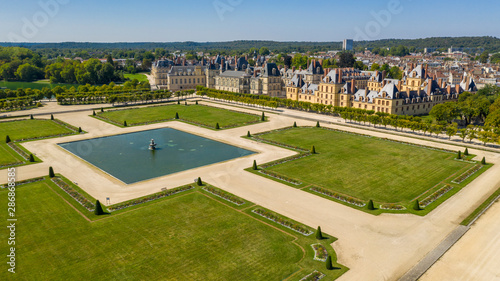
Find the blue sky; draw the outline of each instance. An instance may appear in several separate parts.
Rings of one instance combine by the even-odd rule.
[[[0,0],[0,42],[20,41],[25,42],[63,42],[67,41],[88,42],[148,42],[262,40],[291,41],[340,41],[345,38],[363,39],[370,40],[392,38],[419,38],[441,36],[481,36],[486,35],[500,37],[500,18],[498,14],[500,7],[500,0],[478,0],[474,1],[452,0],[433,1],[427,0],[340,1],[336,0],[304,1],[290,0],[286,1],[240,0],[194,0],[172,1],[149,0],[139,1],[124,0],[120,1],[108,0]]]

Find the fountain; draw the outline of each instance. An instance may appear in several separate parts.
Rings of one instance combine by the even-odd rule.
[[[154,139],[151,139],[151,141],[149,145],[149,150],[154,150],[156,149],[156,145],[157,145],[154,141]]]

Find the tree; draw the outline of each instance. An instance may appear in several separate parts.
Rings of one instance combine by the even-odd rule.
[[[311,148],[310,152],[312,153],[310,154],[316,154],[315,146],[313,145]]]
[[[215,128],[217,130],[221,129],[220,128],[219,124],[217,121]]]
[[[30,116],[31,121],[32,120],[34,119],[34,118],[32,114]]]
[[[489,58],[489,53],[486,51],[484,51],[479,57],[479,62],[483,63],[487,63]]]
[[[94,214],[100,216],[98,215],[103,215],[104,213],[104,212],[100,203],[99,200],[96,200]]]
[[[264,112],[262,112],[261,119],[261,120],[263,123],[266,119]]]
[[[373,200],[370,199],[367,205],[368,210],[375,210],[375,209],[374,205]]]
[[[78,127],[78,133],[82,133],[82,131],[81,127]]]
[[[198,177],[197,182],[196,182],[198,186],[202,186],[203,184],[201,178],[202,177]]]
[[[461,152],[459,149],[457,156],[457,159],[462,159]]]
[[[54,117],[52,113],[50,119],[50,120],[54,120]]]
[[[467,156],[469,155],[468,148],[465,148],[464,155]]]
[[[247,131],[247,137],[251,137],[251,135],[249,131]]]
[[[35,160],[33,154],[30,154],[29,157],[29,162],[35,162]]]
[[[127,124],[126,119],[123,124],[124,127],[127,127]]]
[[[320,240],[324,239],[323,235],[322,234],[321,228],[319,225],[316,232],[316,239]]]
[[[30,82],[36,80],[43,78],[43,71],[40,69],[28,63],[19,66],[15,74],[18,79],[18,80]]]
[[[420,204],[418,198],[415,202],[415,205],[414,203],[413,209],[417,211],[421,210]]]
[[[253,170],[258,170],[258,167],[255,159],[253,162],[253,168],[252,166]]]
[[[178,112],[176,112],[175,117],[175,119],[179,119],[179,115]]]
[[[458,130],[457,126],[459,125],[457,123],[453,123],[453,124],[446,127],[446,133],[448,136],[450,140],[452,136],[456,135],[456,134]]]
[[[316,126],[318,129],[320,126],[320,125],[319,121],[317,121]]]
[[[259,54],[263,56],[266,56],[270,54],[270,52],[268,48],[266,47],[261,47],[259,51]]]
[[[287,55],[284,58],[284,64],[287,68],[291,68],[292,62],[292,57]]]
[[[467,129],[463,128],[464,129],[460,129],[458,130],[460,138],[461,138],[464,143],[464,140],[467,136]]]
[[[496,110],[488,114],[485,121],[485,126],[498,127],[500,127],[500,110]],[[496,99],[500,101],[500,98]]]
[[[297,126],[297,125],[295,121],[294,120],[293,127],[296,128]]]
[[[326,269],[329,270],[333,270],[332,260],[330,255],[329,254],[326,260]]]
[[[91,115],[96,116],[95,110],[93,110],[93,114]]]
[[[9,136],[8,134],[6,137],[6,143],[10,143],[11,141],[10,137]]]
[[[482,166],[483,165],[486,165],[485,157],[483,157],[481,161]]]
[[[55,177],[55,174],[53,169],[50,165],[49,170],[49,177],[51,178]]]
[[[339,54],[339,58],[338,65],[340,68],[348,68],[353,67],[356,60],[355,61],[354,55],[350,52],[344,51]]]

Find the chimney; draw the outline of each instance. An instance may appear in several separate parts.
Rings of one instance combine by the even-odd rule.
[[[253,73],[253,77],[256,77],[257,73],[257,71],[254,71]]]
[[[460,84],[456,84],[455,86],[455,90],[458,95],[460,92]]]
[[[406,90],[407,94],[408,99],[410,96],[410,89],[408,86]]]
[[[439,78],[438,80],[438,84],[439,88],[443,88],[442,78]]]
[[[428,84],[427,93],[427,95],[430,95],[432,90],[432,86],[433,80],[430,80]]]
[[[402,82],[400,79],[398,82],[397,89],[398,87],[398,91],[401,91],[402,89]]]
[[[452,85],[448,84],[447,89],[447,93],[450,94],[451,94],[451,86]]]
[[[292,71],[295,72],[296,71],[296,67],[294,66],[292,66]]]
[[[428,75],[428,64],[425,65],[425,70],[424,77],[421,78],[426,78]]]
[[[337,70],[339,71],[339,81],[338,79],[339,83],[342,81],[343,77],[343,73],[342,69]]]
[[[353,78],[351,81],[351,93],[354,94],[355,92],[355,81]]]
[[[382,73],[382,80],[384,80],[386,78],[387,74],[386,70],[385,69]]]
[[[468,91],[469,89],[469,87],[471,82],[471,78],[472,77],[468,76],[466,78],[466,89],[463,90]]]

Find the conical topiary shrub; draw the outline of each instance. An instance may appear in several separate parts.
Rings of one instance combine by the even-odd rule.
[[[310,152],[313,154],[316,154],[316,150],[314,144],[311,148]]]
[[[103,108],[101,107],[100,111],[103,112],[104,112]]]
[[[216,123],[215,129],[219,130],[220,128],[219,123]]]
[[[201,178],[202,177],[198,177],[197,182],[196,182],[198,186],[202,186],[203,184]]]
[[[34,119],[33,115],[31,113],[30,118],[30,119]]]
[[[251,137],[251,135],[249,131],[247,131],[247,137]]]
[[[185,101],[184,105],[187,105],[187,101]]]
[[[462,159],[461,152],[462,151],[458,151],[457,159]]]
[[[98,215],[103,215],[104,213],[104,212],[100,203],[99,200],[96,200],[94,214],[100,216]]]
[[[78,133],[82,133],[82,130],[80,126],[78,129]]]
[[[55,177],[55,175],[54,171],[52,167],[49,167],[49,177],[51,178]]]
[[[195,104],[198,105],[198,101],[196,99]]]
[[[178,112],[176,112],[175,117],[175,119],[179,119],[179,115]]]
[[[123,126],[127,127],[127,124],[126,119],[123,124]]]
[[[177,104],[180,104],[180,101],[178,99]]]
[[[261,121],[265,121],[265,116],[264,112],[262,112],[261,119]]]
[[[468,148],[466,148],[464,152],[464,155],[467,156],[469,155]]]
[[[316,126],[318,129],[320,126],[320,125],[319,121],[317,121]]]
[[[258,170],[258,167],[255,159],[253,162],[253,168],[252,166],[253,170]]]
[[[483,157],[481,161],[482,166],[483,165],[486,165],[485,157]]]
[[[95,110],[93,110],[93,114],[91,115],[96,116]]]
[[[296,128],[297,126],[296,122],[294,122],[292,127]]]
[[[374,205],[373,200],[370,199],[367,205],[368,210],[375,210],[375,209]]]
[[[33,154],[30,154],[29,157],[29,162],[35,162],[35,160]]]
[[[333,267],[331,257],[329,254],[326,260],[326,269],[329,270],[333,270]]]
[[[54,117],[52,113],[50,119],[53,120],[54,120]]]
[[[415,205],[414,203],[413,209],[417,211],[421,210],[420,204],[418,198],[415,202]]]
[[[320,240],[324,238],[322,234],[321,228],[319,225],[316,232],[316,239]]]
[[[10,143],[11,141],[10,137],[7,135],[6,138],[6,143]]]

